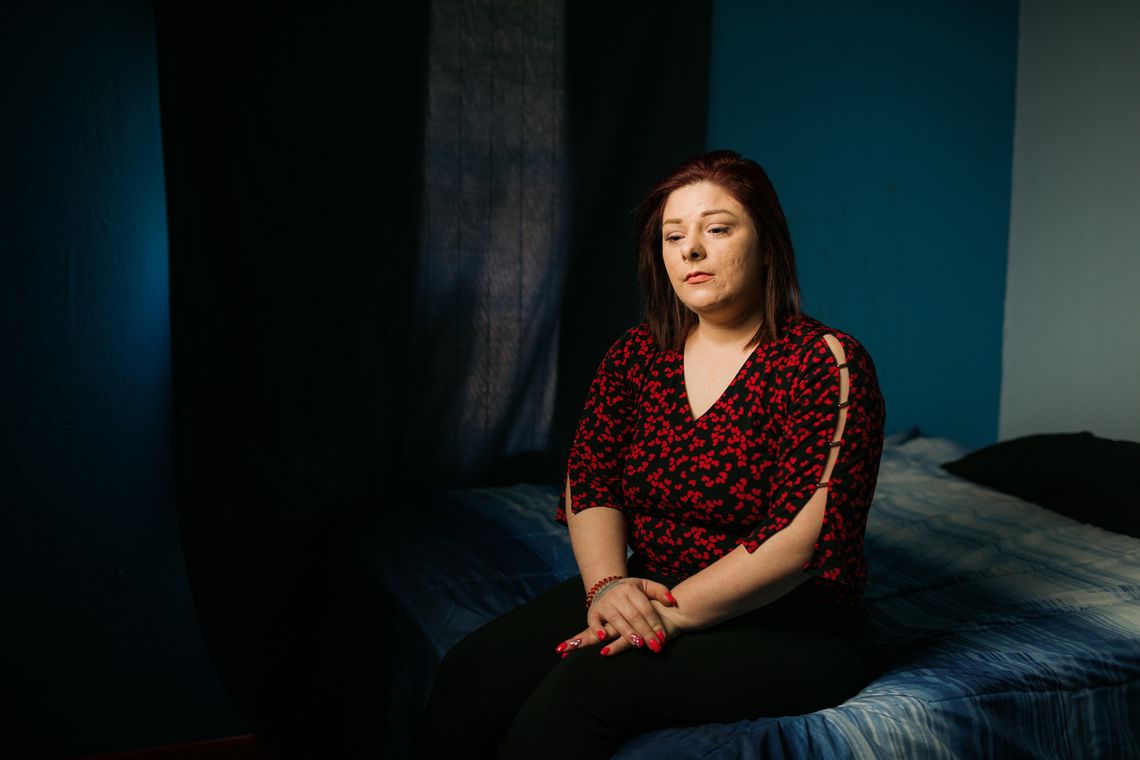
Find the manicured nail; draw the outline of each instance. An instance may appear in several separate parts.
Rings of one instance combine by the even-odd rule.
[[[569,642],[569,648],[574,649],[578,648],[582,643],[582,638],[576,638]]]
[[[674,605],[677,603],[675,599],[671,593],[667,591],[667,597],[670,603]]]
[[[556,653],[563,652],[570,646],[567,642],[562,642],[556,649]]]
[[[597,635],[600,640],[604,640],[606,637],[604,630],[598,630]]]
[[[630,639],[633,644],[638,647],[641,647],[644,643],[641,637],[638,634],[634,633],[630,635]]]
[[[609,654],[610,650],[610,648],[608,647],[604,647],[600,652],[600,654],[604,656]]]
[[[660,642],[663,643],[665,642],[666,636],[664,632],[659,630],[655,633]]]
[[[648,646],[652,651],[656,653],[660,653],[661,649],[661,645],[659,641],[655,638],[648,641]]]

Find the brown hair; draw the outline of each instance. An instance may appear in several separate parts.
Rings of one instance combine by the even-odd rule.
[[[757,231],[761,255],[769,261],[755,285],[763,294],[764,320],[749,344],[779,339],[778,329],[786,317],[801,314],[801,299],[792,244],[785,216],[771,181],[761,165],[730,150],[716,150],[689,159],[673,169],[649,191],[635,211],[638,280],[642,296],[644,317],[660,348],[682,349],[686,337],[699,321],[698,316],[680,301],[669,279],[662,256],[663,236],[662,229],[663,211],[669,195],[675,190],[699,182],[712,182],[727,191],[750,215]]]

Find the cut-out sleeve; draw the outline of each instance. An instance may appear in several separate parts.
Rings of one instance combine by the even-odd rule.
[[[573,514],[594,507],[614,508],[627,513],[621,492],[621,480],[627,451],[636,422],[635,413],[638,400],[638,385],[634,376],[637,370],[640,345],[645,337],[640,325],[629,329],[611,345],[599,365],[592,381],[568,456],[565,475],[560,484],[560,494],[554,518],[557,522],[568,525],[565,509],[566,477],[570,481]]]
[[[871,357],[860,344],[849,336],[833,336],[842,348],[842,364],[826,338],[821,334],[811,345],[790,389],[788,407],[769,492],[767,515],[752,531],[736,541],[751,553],[774,534],[788,525],[820,487],[828,489],[823,519],[811,558],[800,567],[807,573],[851,584],[865,566],[863,538],[882,454],[885,408]]]

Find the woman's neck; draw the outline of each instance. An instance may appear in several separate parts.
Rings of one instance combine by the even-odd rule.
[[[718,348],[740,347],[753,337],[763,322],[763,313],[747,314],[738,319],[730,321],[716,321],[703,317],[698,316],[699,321],[690,336],[701,343]]]

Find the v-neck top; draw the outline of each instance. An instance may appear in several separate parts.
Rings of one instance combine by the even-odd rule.
[[[678,581],[704,569],[740,544],[750,553],[791,522],[820,486],[828,489],[824,518],[811,558],[801,568],[812,576],[788,595],[843,606],[861,606],[868,573],[862,545],[882,454],[886,408],[871,356],[857,339],[802,313],[784,318],[777,339],[758,344],[713,405],[695,420],[684,386],[683,349],[659,349],[645,321],[626,330],[607,350],[594,375],[567,459],[566,472],[571,487],[574,513],[597,506],[619,509],[625,517],[633,564]],[[841,396],[841,368],[824,335],[831,334],[843,345],[848,383],[846,399]],[[554,520],[567,525],[563,479]],[[838,452],[826,485],[820,485],[833,444]],[[834,444],[842,407],[848,409],[838,444]]]
[[[679,353],[681,357],[680,365],[677,375],[679,379],[680,387],[679,398],[684,399],[683,409],[689,412],[688,419],[695,424],[698,420],[702,419],[719,403],[721,399],[725,398],[748,369],[757,354],[757,348],[753,348],[747,356],[735,374],[727,387],[713,403],[713,404],[698,416],[693,412],[691,401],[688,395],[688,388],[684,370],[683,348]]]

